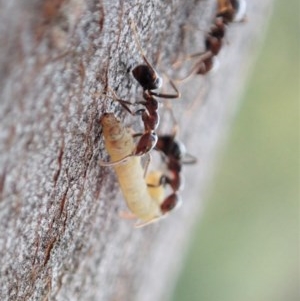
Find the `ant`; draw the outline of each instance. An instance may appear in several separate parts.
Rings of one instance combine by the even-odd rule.
[[[197,160],[196,158],[186,152],[186,148],[180,141],[176,140],[176,136],[178,131],[178,126],[176,122],[172,110],[171,112],[172,118],[175,123],[173,130],[171,134],[164,135],[160,135],[154,149],[158,151],[162,156],[162,160],[166,163],[168,174],[162,174],[159,181],[159,185],[169,185],[173,192],[168,198],[168,202],[165,203],[166,206],[172,206],[172,204],[178,202],[178,192],[182,187],[182,181],[181,170],[183,164],[195,164]]]
[[[162,77],[158,73],[155,69],[153,65],[149,62],[146,56],[140,43],[140,40],[137,33],[136,26],[134,21],[130,19],[129,22],[136,44],[145,64],[141,64],[136,66],[132,71],[134,77],[142,87],[144,91],[148,91],[149,95],[156,96],[162,98],[172,99],[180,97],[180,93],[175,85],[172,80],[169,80],[171,85],[175,92],[175,94],[171,94],[159,93],[152,91],[162,87],[163,81]]]
[[[213,69],[214,65],[214,59],[219,53],[223,45],[223,41],[226,33],[226,25],[232,22],[242,22],[245,18],[246,3],[245,0],[218,0],[218,6],[216,16],[213,24],[210,29],[205,38],[205,51],[203,52],[194,54],[189,56],[188,59],[196,58],[197,56],[198,60],[194,65],[190,71],[187,76],[178,81],[183,81],[187,79],[191,76],[195,74],[199,74],[204,75]]]
[[[121,163],[132,156],[142,156],[150,152],[155,147],[158,138],[156,132],[159,122],[158,108],[159,104],[157,100],[154,96],[161,98],[165,98],[169,99],[174,98],[179,98],[180,94],[174,83],[170,79],[170,83],[176,93],[174,94],[168,94],[153,92],[162,86],[162,79],[154,68],[147,59],[140,44],[137,34],[134,22],[130,20],[130,25],[133,32],[135,40],[145,64],[137,65],[132,71],[134,77],[143,88],[143,101],[139,101],[134,103],[121,99],[116,95],[114,91],[110,89],[113,94],[113,99],[119,102],[127,112],[134,116],[141,115],[144,126],[144,132],[134,134],[134,137],[140,137],[135,149],[132,153],[117,161],[106,163],[110,165]],[[137,105],[141,105],[145,107],[134,112],[128,107]]]
[[[171,187],[174,192],[180,191],[182,185],[181,170],[183,164],[192,164],[196,163],[196,158],[186,153],[186,150],[183,144],[175,139],[175,135],[163,135],[158,137],[158,141],[154,149],[161,153],[163,161],[166,163],[168,171],[170,172],[170,176],[166,175],[162,175],[160,179],[160,184],[167,184]]]
[[[186,79],[194,74],[199,74],[204,75],[211,71],[214,65],[214,57],[217,56],[221,49],[223,41],[225,34],[226,28],[222,18],[217,17],[214,23],[211,27],[205,38],[205,51],[201,53],[197,53],[190,56],[190,58],[199,57],[198,60],[187,76],[183,79]]]

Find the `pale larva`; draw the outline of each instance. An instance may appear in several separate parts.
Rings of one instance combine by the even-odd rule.
[[[157,220],[176,207],[179,202],[178,194],[173,194],[165,198],[165,190],[163,186],[158,183],[161,176],[161,172],[150,173],[146,182],[144,175],[144,171],[141,162],[141,158],[138,156],[129,156],[124,162],[113,165],[120,185],[121,190],[126,201],[128,207],[130,211],[139,221],[135,226],[142,226]],[[111,113],[105,113],[101,119],[101,124],[103,128],[103,133],[105,141],[105,147],[111,158],[111,161],[118,161],[132,153],[135,147],[132,135],[129,128],[124,127],[118,119]],[[147,181],[152,186],[150,187],[147,186]]]

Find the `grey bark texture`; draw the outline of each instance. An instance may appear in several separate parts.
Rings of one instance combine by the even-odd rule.
[[[134,229],[132,221],[119,219],[118,213],[125,206],[112,168],[102,167],[97,164],[100,158],[107,159],[99,122],[102,112],[113,112],[128,125],[141,128],[137,117],[128,116],[117,103],[101,95],[110,86],[120,97],[133,101],[141,98],[142,91],[130,72],[131,67],[143,62],[127,21],[132,18],[136,23],[142,46],[149,60],[155,63],[160,72],[174,78],[184,75],[193,62],[184,62],[179,69],[173,69],[171,64],[189,54],[202,51],[205,32],[211,25],[215,10],[215,1],[186,0],[149,1],[103,0],[39,0],[10,1],[0,0],[0,223],[0,300],[129,300],[134,301],[167,300],[175,283],[191,229],[201,210],[204,191],[210,177],[217,147],[224,136],[238,103],[237,98],[243,86],[268,15],[271,1],[248,1],[248,22],[229,25],[224,48],[219,56],[220,67],[216,72],[204,77],[198,76],[178,86],[183,96],[171,103],[180,127],[179,137],[190,152],[199,158],[197,165],[184,167],[185,189],[181,194],[184,201],[182,208],[160,222],[141,229]],[[167,132],[172,126],[168,117],[162,109],[160,132]],[[166,78],[164,90],[170,89]]]

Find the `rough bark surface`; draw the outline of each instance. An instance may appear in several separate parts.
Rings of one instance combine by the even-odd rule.
[[[220,67],[215,73],[205,77],[197,77],[179,86],[182,93],[182,99],[171,101],[180,126],[180,138],[198,159],[198,165],[184,167],[185,189],[182,193],[184,203],[181,209],[159,223],[140,229],[133,229],[132,222],[118,218],[118,211],[125,208],[113,170],[98,166],[99,158],[106,158],[99,119],[104,111],[114,112],[131,126],[136,118],[127,115],[117,104],[101,95],[109,86],[122,98],[134,100],[141,97],[141,89],[131,75],[130,69],[142,61],[128,23],[133,18],[137,24],[142,45],[149,59],[157,64],[159,70],[177,78],[188,70],[188,62],[176,71],[171,68],[172,62],[188,54],[203,51],[203,38],[213,19],[215,1],[179,0],[155,1],[127,0],[39,0],[10,1],[0,0],[0,222],[0,300],[129,300],[134,301],[167,300],[174,284],[192,224],[199,215],[204,189],[210,174],[216,148],[223,136],[237,106],[237,97],[245,80],[253,52],[269,11],[270,1],[248,1],[248,22],[229,25],[227,40],[219,57]],[[166,114],[161,115],[162,132],[171,128]]]

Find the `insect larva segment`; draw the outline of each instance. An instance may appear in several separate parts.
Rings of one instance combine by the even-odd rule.
[[[160,206],[164,199],[164,190],[162,186],[152,188],[151,193],[149,190],[144,177],[144,171],[141,165],[141,158],[137,156],[130,156],[122,163],[114,165],[113,167],[116,173],[123,195],[130,210],[136,217],[145,223],[148,223],[161,217],[162,213]],[[111,161],[117,161],[132,153],[135,147],[135,145],[130,130],[122,125],[120,121],[111,113],[107,113],[102,116],[101,121],[103,128],[103,133],[105,141],[105,147],[111,158]]]

